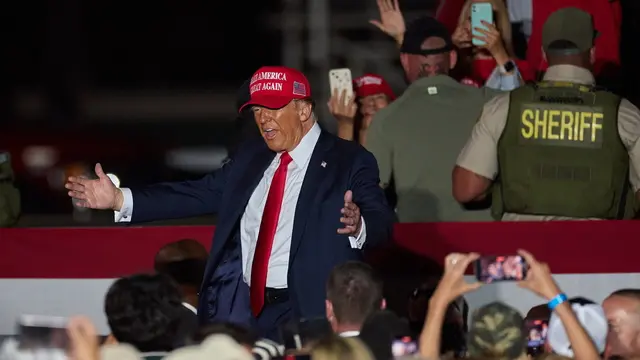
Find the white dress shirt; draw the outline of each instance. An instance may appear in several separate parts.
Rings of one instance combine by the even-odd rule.
[[[311,156],[321,134],[321,130],[317,122],[303,138],[296,148],[289,153],[293,161],[288,166],[284,195],[269,263],[266,286],[270,288],[286,288],[289,258],[296,206]],[[263,212],[274,173],[279,165],[281,154],[277,154],[269,166],[265,171],[262,178],[250,198],[240,222],[240,235],[243,270],[243,279],[250,286],[251,269]],[[115,222],[130,222],[133,211],[133,198],[130,189],[122,188],[123,198],[123,205],[120,212],[115,211]],[[349,241],[352,248],[361,249],[366,241],[366,226],[362,216],[360,234],[356,237],[349,236]],[[336,217],[341,217],[340,209],[336,209]]]
[[[197,315],[197,309],[192,305],[186,302],[182,302],[182,305],[189,310],[193,312],[193,313]]]

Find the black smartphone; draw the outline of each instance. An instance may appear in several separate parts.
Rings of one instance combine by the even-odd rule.
[[[49,316],[33,315],[22,315],[19,319],[17,324],[19,348],[24,349],[67,349],[69,345],[69,341],[66,328],[68,321],[66,318]]]
[[[295,320],[283,324],[280,328],[280,333],[282,342],[286,349],[292,349],[299,350],[303,348],[307,345],[316,341],[332,333],[331,326],[326,318],[327,317],[318,317],[314,318]]]
[[[411,355],[416,354],[418,350],[417,342],[413,338],[409,337],[401,337],[393,340],[392,345],[392,355],[395,357],[399,357]]]
[[[519,281],[525,279],[528,269],[528,265],[524,259],[518,255],[508,255],[506,256],[484,256],[477,260],[475,264],[475,272],[477,280],[486,283],[490,283],[504,281]]]
[[[525,323],[527,334],[528,344],[527,353],[530,355],[535,356],[540,354],[544,352],[544,344],[546,340],[547,333],[548,327],[548,321],[544,320],[529,320]]]

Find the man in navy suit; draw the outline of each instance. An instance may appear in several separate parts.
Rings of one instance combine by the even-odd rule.
[[[138,189],[116,189],[98,163],[96,167],[97,181],[70,177],[66,187],[80,206],[98,209],[114,209],[117,221],[141,222],[218,213],[218,221],[201,290],[198,314],[201,322],[229,321],[257,328],[263,336],[278,339],[278,326],[291,320],[324,317],[325,282],[332,268],[347,261],[361,259],[363,249],[388,241],[391,236],[393,217],[379,183],[378,166],[373,156],[358,144],[340,139],[322,130],[317,123],[309,83],[301,72],[287,67],[263,67],[253,75],[250,85],[251,99],[239,109],[251,108],[263,138],[246,142],[221,169],[199,180],[158,184]]]

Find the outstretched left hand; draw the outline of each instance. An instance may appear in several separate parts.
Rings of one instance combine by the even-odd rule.
[[[344,206],[341,210],[342,217],[340,218],[340,222],[344,224],[344,227],[337,230],[338,234],[343,234],[356,237],[360,234],[362,224],[360,210],[358,206],[353,202],[353,194],[351,190],[347,190],[344,196]]]

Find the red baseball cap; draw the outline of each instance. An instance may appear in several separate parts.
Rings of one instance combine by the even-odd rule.
[[[279,109],[285,106],[295,99],[307,99],[311,97],[311,89],[308,81],[304,74],[295,69],[281,66],[265,66],[256,71],[252,77],[249,84],[250,100],[241,106],[238,111],[242,111],[246,106],[256,105],[265,107],[271,109]]]
[[[381,76],[373,74],[366,74],[362,76],[357,78],[353,81],[355,90],[357,97],[364,97],[372,95],[381,94],[385,94],[391,100],[395,100],[396,97],[391,88],[388,84]]]

